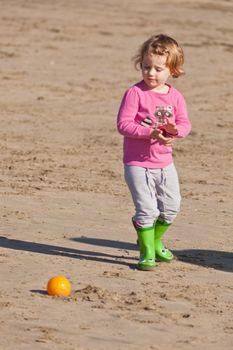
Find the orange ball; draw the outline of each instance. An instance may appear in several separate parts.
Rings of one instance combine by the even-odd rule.
[[[53,296],[61,296],[66,297],[70,295],[71,291],[71,286],[68,280],[63,276],[55,276],[48,281],[47,287],[47,291],[48,295]]]

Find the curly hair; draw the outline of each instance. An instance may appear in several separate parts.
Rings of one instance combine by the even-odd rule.
[[[184,73],[182,66],[184,63],[184,56],[183,49],[179,45],[176,40],[168,36],[163,34],[158,34],[160,35],[155,35],[151,36],[148,40],[143,43],[139,49],[138,53],[133,57],[134,65],[137,70],[141,69],[143,60],[146,54],[147,55],[153,54],[163,56],[167,56],[166,65],[170,70],[172,78],[177,78]]]

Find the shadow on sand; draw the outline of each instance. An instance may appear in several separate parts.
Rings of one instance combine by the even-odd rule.
[[[189,249],[185,250],[177,250],[173,251],[174,254],[179,261],[182,261],[186,263],[203,266],[204,267],[211,268],[228,272],[233,272],[233,253],[231,252],[211,250],[197,249]]]
[[[76,259],[107,263],[119,265],[124,265],[134,269],[137,264],[132,264],[126,261],[129,260],[135,259],[121,254],[115,255],[95,251],[75,249],[71,248],[45,244],[33,242],[11,239],[6,238],[8,237],[0,237],[0,247],[4,248],[50,255],[57,255]],[[178,260],[187,263],[228,272],[233,272],[233,253],[223,251],[196,249],[189,249],[185,250],[173,250],[173,253]],[[131,250],[138,251],[137,245],[132,243],[96,238],[90,238],[82,236],[82,237],[71,238],[72,241],[90,245],[113,248],[124,251]]]
[[[137,251],[138,249],[135,241],[135,244],[127,242],[118,241],[114,240],[87,237],[83,236],[79,237],[71,238],[72,241],[83,243],[91,245],[106,247],[114,248],[118,249],[127,250],[133,250]]]
[[[229,252],[212,250],[194,249],[188,249],[186,250],[174,250],[172,251],[175,256],[177,260],[182,261],[186,263],[193,264],[224,271],[229,272],[233,272],[233,253]],[[138,248],[136,244],[125,242],[103,239],[80,236],[82,237],[72,238],[71,240],[91,245],[108,247],[125,250],[133,250],[138,251]]]
[[[9,239],[6,237],[0,236],[0,247],[15,250],[32,252],[42,254],[53,255],[57,255],[70,258],[93,261],[97,262],[101,262],[119,265],[125,265],[131,268],[135,268],[135,264],[128,263],[128,262],[122,260],[131,260],[134,258],[120,254],[118,255],[113,255],[101,252],[86,250],[75,249],[66,247],[45,244],[27,241],[18,240],[14,239]]]

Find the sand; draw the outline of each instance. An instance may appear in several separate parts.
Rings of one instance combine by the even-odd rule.
[[[232,173],[232,109],[232,69],[233,33],[232,20],[233,6],[231,1],[185,0],[162,1],[148,0],[117,1],[49,0],[45,1],[1,0],[0,5],[0,101],[1,110],[0,147],[1,174],[0,179],[1,203],[0,249],[0,313],[1,350],[38,349],[101,350],[110,349],[209,350],[233,348],[233,296],[232,209],[233,178]],[[186,75],[172,82],[186,97],[193,131],[187,139],[177,141],[174,146],[174,159],[179,173],[183,200],[181,212],[166,237],[165,242],[177,257],[171,264],[158,263],[154,272],[146,273],[137,270],[138,252],[135,233],[130,221],[134,208],[123,178],[122,159],[122,137],[117,133],[115,123],[120,101],[126,88],[141,79],[140,73],[134,70],[131,59],[140,44],[152,34],[163,32],[173,36],[183,45],[186,59],[185,67]],[[72,292],[69,298],[56,298],[46,295],[47,280],[56,275],[65,275],[72,284]]]

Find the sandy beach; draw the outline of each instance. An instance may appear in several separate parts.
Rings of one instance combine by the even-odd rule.
[[[176,0],[166,2],[154,0],[133,1],[34,0],[0,0],[0,104],[1,108],[0,149],[1,170],[0,175],[1,208],[0,243],[0,313],[0,350],[42,349],[55,350],[137,350],[141,349],[170,350],[233,349],[233,251],[232,246],[233,174],[232,98],[233,6],[232,1]],[[185,76],[169,81],[185,95],[193,128],[188,138],[176,141],[174,148],[174,159],[180,178],[182,198],[182,209],[164,241],[174,253],[176,259],[170,264],[158,263],[153,272],[146,273],[136,269],[139,254],[131,221],[134,210],[130,195],[123,178],[122,152],[122,138],[116,130],[116,117],[121,99],[126,89],[141,79],[140,73],[135,70],[131,59],[141,43],[151,35],[161,33],[172,35],[183,46],[185,54]],[[47,280],[56,275],[65,275],[72,285],[71,297],[61,298],[48,296],[46,290]]]

